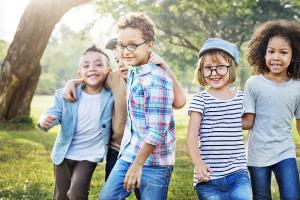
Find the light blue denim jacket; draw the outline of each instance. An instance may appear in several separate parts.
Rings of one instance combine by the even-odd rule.
[[[71,143],[75,130],[77,120],[77,116],[79,101],[73,102],[69,102],[64,99],[63,94],[63,89],[59,89],[55,91],[55,102],[53,106],[47,110],[44,114],[48,115],[49,114],[54,115],[58,117],[54,122],[50,128],[41,130],[46,131],[56,125],[61,124],[61,129],[57,137],[52,151],[51,158],[54,164],[58,165],[63,161]],[[111,92],[107,89],[103,88],[100,93],[102,102],[100,113],[100,124],[102,129],[101,133],[103,134],[102,138],[105,145],[105,155],[104,160],[106,156],[109,143],[111,132],[111,124],[113,105],[113,97]],[[78,99],[81,97],[82,86],[80,85],[76,87]]]

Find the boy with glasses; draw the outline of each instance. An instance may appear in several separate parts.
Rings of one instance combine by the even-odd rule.
[[[173,98],[173,88],[172,81],[164,70],[154,64],[147,64],[154,44],[154,29],[151,20],[143,14],[137,13],[132,13],[119,20],[118,27],[118,43],[117,48],[120,52],[122,61],[130,67],[127,82],[127,119],[118,160],[100,194],[99,199],[103,200],[114,199],[123,199],[128,196],[135,188],[139,188],[142,199],[167,199],[168,187],[175,159],[175,125],[172,108]]]

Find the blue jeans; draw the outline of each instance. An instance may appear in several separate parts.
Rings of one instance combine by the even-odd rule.
[[[252,200],[252,194],[250,181],[247,170],[243,170],[234,173],[222,178],[217,179],[213,179],[209,180],[211,181],[198,183],[196,186],[197,196],[198,194],[198,199],[205,200]]]
[[[275,175],[276,180],[278,184],[280,195],[280,199],[285,200],[300,200],[300,192],[299,175],[297,167],[296,158],[290,158],[281,161],[271,166],[263,167],[248,167],[249,169],[254,198],[256,200],[272,200],[271,193],[271,174],[272,170]]]
[[[105,181],[107,180],[113,168],[117,161],[118,157],[119,151],[115,150],[111,148],[108,149],[108,150],[106,162],[105,171]],[[137,187],[134,191],[135,195],[137,200],[141,200],[140,192],[138,188]]]
[[[143,166],[142,171],[141,183],[140,188],[141,199],[146,200],[163,200],[167,199],[168,188],[173,168],[172,166],[168,166],[164,167],[160,166]],[[99,196],[99,200],[120,200],[130,195],[131,192],[126,191],[123,186],[125,176],[131,164],[131,163],[127,162],[123,160],[119,159],[116,163],[103,188]]]

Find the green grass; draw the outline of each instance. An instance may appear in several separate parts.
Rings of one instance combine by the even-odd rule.
[[[17,130],[8,130],[0,129],[0,200],[8,199],[10,200],[23,199],[27,200],[46,199],[52,199],[54,177],[53,172],[53,165],[50,159],[50,154],[56,135],[58,128],[53,129],[47,135],[35,129],[29,129],[27,128],[23,130],[18,128]],[[175,112],[175,117],[177,124],[177,138],[176,161],[169,188],[168,199],[173,200],[192,200],[197,199],[196,194],[192,187],[192,182],[193,166],[187,152],[185,144],[185,138],[188,120],[187,113],[187,107]],[[97,199],[98,193],[101,189],[104,183],[104,164],[100,163],[97,167],[92,180],[90,194],[90,199]],[[35,122],[39,115],[53,102],[53,98],[49,96],[35,96],[32,103],[31,116]],[[278,193],[278,189],[273,179],[272,190],[274,199],[279,199]],[[300,140],[299,136],[295,136],[295,142],[300,146]],[[135,199],[133,194],[127,199]]]

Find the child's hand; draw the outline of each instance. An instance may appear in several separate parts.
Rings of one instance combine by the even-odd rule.
[[[124,188],[129,192],[130,192],[136,189],[134,188],[138,188],[140,187],[140,183],[142,172],[142,165],[138,165],[134,163],[132,163],[125,176],[124,183]]]
[[[72,79],[67,82],[65,87],[64,88],[63,95],[65,99],[65,100],[73,102],[76,101],[77,96],[76,91],[76,84],[79,84],[77,83],[84,80],[78,79]]]
[[[162,57],[161,57],[155,53],[153,52],[151,52],[148,62],[149,63],[153,64],[160,65],[160,67],[166,71],[170,70],[169,69],[169,67]]]
[[[58,119],[58,117],[54,115],[45,115],[41,117],[39,121],[39,126],[44,129],[48,129],[50,126],[51,128],[51,126],[56,119]]]
[[[196,166],[196,171],[197,177],[200,182],[208,182],[210,179],[210,175],[212,172],[212,171],[203,161]]]

